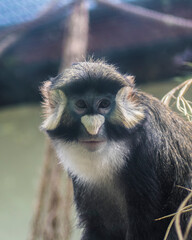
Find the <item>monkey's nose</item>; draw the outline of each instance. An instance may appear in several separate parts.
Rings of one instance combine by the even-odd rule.
[[[81,118],[81,122],[87,131],[90,135],[97,135],[99,131],[99,130],[103,124],[104,124],[105,120],[104,116],[99,114],[95,114],[97,115],[85,115],[82,117]]]

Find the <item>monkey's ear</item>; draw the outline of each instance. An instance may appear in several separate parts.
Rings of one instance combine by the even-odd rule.
[[[127,82],[129,86],[134,87],[135,85],[135,76],[127,75],[123,76],[125,77],[126,81]]]
[[[67,101],[67,99],[64,93],[59,89],[54,89],[52,90],[50,86],[51,86],[51,82],[49,81],[46,81],[41,89],[41,91],[44,100],[42,104],[44,117],[45,117],[45,121],[43,123],[41,127],[42,130],[51,130],[55,129],[58,125],[65,108]]]
[[[144,117],[144,112],[142,107],[138,105],[136,98],[135,100],[134,92],[133,88],[129,86],[125,87],[124,87],[119,90],[116,96],[116,106],[114,112],[111,117],[111,120],[113,123],[122,125],[127,128],[130,129],[134,127],[141,122],[141,121]]]

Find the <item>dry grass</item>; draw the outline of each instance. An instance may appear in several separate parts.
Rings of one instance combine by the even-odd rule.
[[[192,214],[192,204],[188,204],[188,203],[192,198],[192,191],[191,189],[183,188],[188,191],[190,191],[189,192],[188,196],[184,199],[177,211],[178,212],[159,218],[155,220],[158,221],[168,218],[173,217],[167,229],[166,233],[164,237],[164,240],[167,240],[168,236],[173,225],[175,222],[175,226],[177,234],[179,240],[187,240],[190,233],[190,231],[192,227],[192,216],[191,216],[187,226],[184,233],[182,232],[180,223],[181,215],[187,213],[191,212]],[[180,186],[179,186],[177,187],[184,188]]]
[[[162,100],[163,103],[168,106],[173,106],[175,105],[178,110],[190,121],[192,121],[192,102],[186,99],[186,94],[192,85],[192,79],[189,79],[184,82],[173,89],[164,96]],[[189,236],[190,232],[192,228],[192,215],[190,218],[187,226],[184,233],[182,232],[180,222],[182,214],[188,213],[192,213],[192,204],[189,204],[189,201],[192,200],[192,191],[191,189],[183,188],[186,190],[189,192],[188,196],[185,198],[179,207],[176,213],[175,213],[155,220],[164,220],[162,219],[173,217],[168,227],[165,235],[164,240],[167,240],[168,236],[173,225],[174,223],[176,229],[177,235],[179,240],[187,240]],[[182,188],[184,187],[179,186],[177,186]]]
[[[187,80],[173,89],[169,92],[163,97],[162,101],[165,105],[170,106],[176,105],[177,109],[182,113],[183,113],[186,118],[190,121],[192,121],[192,102],[186,99],[185,96],[188,91],[192,85],[192,79],[188,79],[190,80]]]

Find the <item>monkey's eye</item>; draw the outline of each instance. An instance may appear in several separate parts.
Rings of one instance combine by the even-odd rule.
[[[75,104],[77,108],[82,109],[86,109],[87,107],[87,106],[84,100],[80,99],[78,101],[77,100]]]
[[[99,103],[98,108],[102,108],[103,109],[108,108],[111,104],[110,100],[108,99],[102,99]]]

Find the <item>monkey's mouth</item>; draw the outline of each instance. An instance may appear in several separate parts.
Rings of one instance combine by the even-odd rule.
[[[84,147],[89,151],[96,151],[100,149],[106,144],[106,140],[81,140],[79,141],[82,146],[83,144],[83,148]]]

